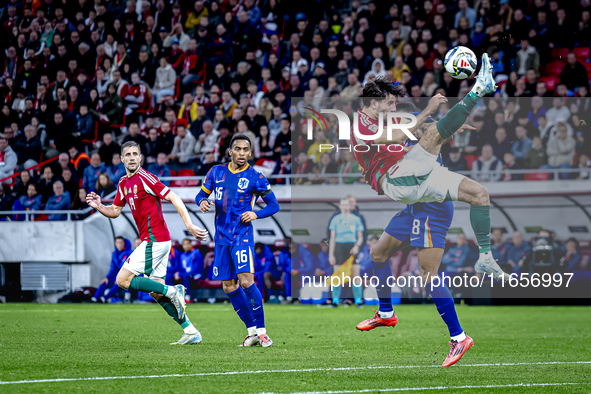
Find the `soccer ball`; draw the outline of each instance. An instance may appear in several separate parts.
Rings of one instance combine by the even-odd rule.
[[[466,47],[462,46],[457,46],[448,51],[444,59],[444,66],[446,71],[454,78],[462,80],[468,78],[475,72],[477,65],[477,59],[473,51]]]

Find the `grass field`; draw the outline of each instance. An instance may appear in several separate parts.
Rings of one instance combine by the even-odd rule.
[[[189,317],[204,336],[203,343],[195,346],[170,346],[169,343],[179,339],[183,331],[157,305],[31,304],[0,305],[0,393],[24,392],[65,393],[111,392],[134,393],[174,392],[209,393],[373,392],[408,391],[499,393],[591,392],[591,307],[480,307],[458,306],[458,314],[463,327],[476,344],[455,367],[440,368],[448,350],[448,333],[433,305],[399,306],[394,309],[401,320],[396,328],[379,328],[369,332],[358,332],[354,325],[373,314],[372,309],[340,308],[336,310],[305,306],[266,306],[268,332],[276,344],[271,348],[238,348],[246,331],[229,305],[190,304],[188,308]],[[48,379],[43,383],[29,381]]]

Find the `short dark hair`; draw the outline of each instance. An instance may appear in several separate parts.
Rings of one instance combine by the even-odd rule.
[[[119,239],[125,242],[125,238],[122,236],[119,236],[115,237],[115,240],[118,240]]]
[[[141,148],[139,144],[134,141],[126,141],[121,147],[121,156],[125,155],[123,153],[126,148],[132,147],[136,147],[140,153],[141,155]]]
[[[252,142],[248,136],[241,134],[237,134],[233,136],[230,142],[230,148],[232,148],[235,142],[239,140],[244,140],[248,142],[249,143],[249,147],[252,148]]]
[[[368,108],[371,104],[371,100],[385,98],[389,95],[392,95],[396,97],[404,97],[406,94],[406,90],[402,84],[394,85],[394,81],[390,77],[382,76],[378,76],[369,81],[365,85],[363,91],[363,105]]]
[[[417,112],[416,107],[412,102],[403,101],[403,102],[398,103],[396,106],[397,112],[405,112],[410,113]]]

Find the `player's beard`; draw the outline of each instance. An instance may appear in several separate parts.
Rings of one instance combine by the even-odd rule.
[[[138,163],[134,163],[132,164],[126,164],[125,167],[128,173],[130,174],[134,174],[139,169],[139,165]],[[133,169],[129,167],[132,165],[136,165],[135,166]]]

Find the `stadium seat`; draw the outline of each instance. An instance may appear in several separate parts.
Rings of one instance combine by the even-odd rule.
[[[557,48],[552,50],[552,59],[555,60],[561,60],[566,61],[567,57],[567,56],[570,51],[568,48]]]
[[[524,175],[524,180],[529,181],[542,181],[549,180],[549,173],[530,173]]]
[[[175,182],[179,183],[178,187],[194,187],[198,185],[200,181],[196,180],[180,180]],[[177,176],[195,176],[195,172],[191,169],[180,169],[177,174]]]
[[[548,76],[559,76],[561,73],[563,69],[566,64],[566,62],[556,61],[554,61],[547,64],[544,69],[544,74]]]
[[[590,52],[591,52],[589,47],[584,47],[586,48],[575,48],[573,51],[577,57],[578,61],[584,64],[589,60],[590,56]]]
[[[179,241],[177,240],[172,240],[171,245],[174,248],[178,250],[181,250],[181,245]]]
[[[193,248],[197,248],[197,249],[201,248],[202,244],[199,240],[194,239],[194,240],[191,241],[192,246]]]
[[[170,172],[170,176],[176,176],[177,172],[176,174],[176,171],[171,169]]]
[[[545,82],[548,90],[550,91],[554,90],[560,81],[560,80],[558,76],[547,76],[539,79],[540,82]]]
[[[584,65],[587,71],[589,79],[591,79],[591,62],[589,63],[585,63]]]

